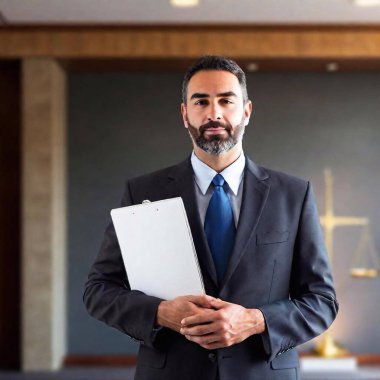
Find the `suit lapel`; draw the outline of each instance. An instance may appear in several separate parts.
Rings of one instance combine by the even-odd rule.
[[[194,173],[192,167],[190,158],[173,168],[169,175],[171,182],[170,186],[174,185],[172,196],[176,194],[182,197],[186,211],[194,242],[195,247],[200,264],[203,270],[207,272],[215,287],[217,287],[217,276],[211,253],[209,249],[203,227],[198,210],[198,206],[195,194],[194,183]]]
[[[220,287],[220,292],[225,287],[240,261],[251,238],[254,233],[258,223],[269,193],[270,185],[265,181],[269,176],[265,171],[257,166],[250,160],[246,156],[246,164],[244,177],[243,192],[239,219],[234,246],[222,284]]]
[[[190,157],[173,168],[168,175],[169,181],[167,190],[169,197],[181,196],[183,200],[192,234],[197,255],[204,274],[207,273],[212,283],[221,292],[228,282],[240,261],[250,240],[254,234],[269,193],[270,187],[266,180],[269,176],[264,170],[256,165],[246,157],[246,162],[241,209],[239,219],[234,247],[229,262],[222,284],[218,286],[217,276],[211,252],[210,252],[198,209],[194,186],[194,174],[191,163]]]

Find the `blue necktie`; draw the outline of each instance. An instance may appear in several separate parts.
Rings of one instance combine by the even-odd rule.
[[[235,227],[233,214],[230,201],[223,187],[225,181],[222,175],[217,174],[213,179],[214,190],[207,209],[204,226],[205,232],[213,258],[218,278],[219,285],[223,278],[234,243],[236,230]]]

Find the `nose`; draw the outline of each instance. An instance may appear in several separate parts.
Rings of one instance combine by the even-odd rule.
[[[207,117],[209,121],[212,121],[221,120],[222,116],[222,114],[220,106],[216,103],[211,103],[209,108],[209,112]]]

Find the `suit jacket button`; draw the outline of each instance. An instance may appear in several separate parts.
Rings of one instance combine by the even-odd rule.
[[[215,362],[216,360],[216,354],[212,352],[213,353],[209,353],[208,355],[208,359],[209,357],[210,362]]]

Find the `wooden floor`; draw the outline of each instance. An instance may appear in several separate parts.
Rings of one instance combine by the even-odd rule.
[[[45,372],[23,373],[0,371],[0,380],[133,380],[134,372],[135,372],[134,368],[95,368],[78,368],[66,369],[56,372]],[[300,380],[380,380],[380,367],[370,366],[372,367],[362,367],[356,372],[319,373],[303,373]]]
[[[133,368],[100,368],[92,367],[90,368],[81,368],[65,369],[55,372],[41,372],[25,373],[5,372],[0,370],[0,380],[133,380],[135,369]]]

